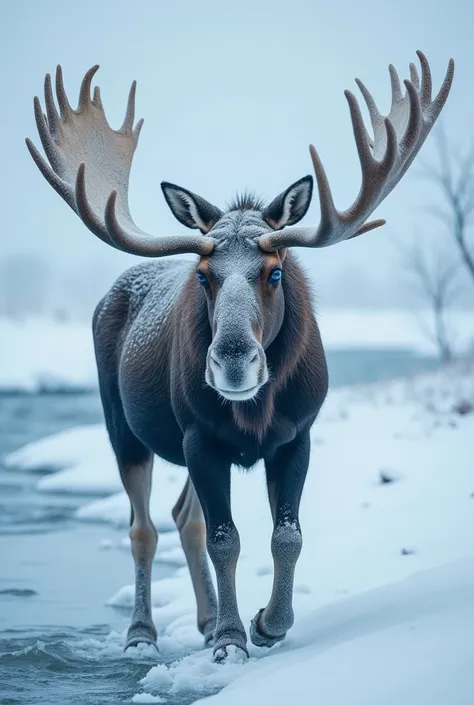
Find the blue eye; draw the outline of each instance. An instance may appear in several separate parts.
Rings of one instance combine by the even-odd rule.
[[[276,283],[281,280],[282,273],[281,269],[274,269],[270,275],[269,280],[267,280],[271,283]]]
[[[205,288],[209,288],[209,284],[207,279],[206,276],[199,271],[197,273],[197,277],[200,284]]]

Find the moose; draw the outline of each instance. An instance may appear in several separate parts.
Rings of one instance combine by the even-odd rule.
[[[124,122],[118,131],[111,128],[106,119],[98,86],[91,97],[91,82],[99,66],[91,67],[81,83],[77,110],[71,107],[65,91],[61,67],[57,66],[55,102],[50,74],[44,78],[45,114],[36,96],[33,113],[47,161],[28,138],[26,144],[40,172],[92,232],[105,243],[128,253],[153,258],[192,252],[199,258],[141,262],[121,275],[95,309],[92,327],[101,398],[109,438],[131,506],[130,535],[135,568],[135,604],[125,648],[142,643],[157,644],[151,609],[151,571],[158,538],[149,509],[154,454],[188,470],[186,483],[172,511],[187,561],[197,602],[197,624],[216,661],[224,661],[231,645],[244,657],[248,655],[246,631],[239,615],[235,579],[241,541],[231,513],[231,466],[250,468],[263,459],[273,524],[271,547],[274,565],[273,587],[267,607],[259,610],[249,626],[252,643],[268,647],[283,639],[294,621],[292,598],[295,567],[302,547],[299,507],[310,459],[310,430],[328,393],[328,370],[307,279],[291,247],[320,248],[348,240],[385,224],[384,220],[367,220],[400,181],[422,146],[447,100],[455,70],[451,59],[439,93],[433,99],[430,66],[424,54],[418,50],[422,79],[413,63],[403,91],[395,67],[389,66],[392,98],[389,116],[382,116],[365,84],[356,79],[370,115],[373,136],[368,134],[356,96],[345,91],[362,173],[360,192],[348,210],[337,211],[321,159],[312,144],[310,150],[320,202],[320,222],[315,228],[295,225],[305,216],[312,197],[313,176],[299,179],[267,205],[248,193],[238,195],[224,211],[185,188],[164,181],[161,185],[168,206],[181,224],[198,232],[180,236],[155,237],[144,232],[132,221],[128,201],[129,175],[143,120],[134,125],[136,81],[131,86]],[[208,555],[216,569],[217,595],[210,574]]]

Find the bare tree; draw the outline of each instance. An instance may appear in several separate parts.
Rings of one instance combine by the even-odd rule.
[[[416,289],[423,300],[428,304],[431,316],[427,319],[417,313],[417,318],[420,329],[436,346],[440,357],[443,362],[450,362],[454,356],[454,334],[452,325],[449,319],[450,309],[459,291],[459,277],[461,266],[459,261],[448,258],[440,252],[428,257],[428,249],[421,246],[419,242],[405,253],[405,262],[407,270],[411,273]]]
[[[444,130],[441,126],[434,134],[436,147],[436,163],[426,164],[422,167],[421,174],[435,184],[441,190],[442,200],[441,204],[431,204],[426,207],[427,211],[440,220],[448,230],[456,242],[460,254],[461,260],[474,285],[474,247],[468,243],[469,228],[474,219],[474,143],[468,150],[458,150],[448,143]]]

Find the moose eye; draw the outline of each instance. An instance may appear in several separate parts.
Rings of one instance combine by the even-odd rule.
[[[280,281],[281,279],[282,274],[282,270],[280,269],[274,269],[271,273],[268,279],[269,283],[276,283]]]
[[[202,272],[198,271],[197,274],[197,278],[200,284],[205,288],[209,288],[209,283],[206,277]]]

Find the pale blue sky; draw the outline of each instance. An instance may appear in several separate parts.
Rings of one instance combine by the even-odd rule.
[[[96,62],[102,66],[96,78],[111,124],[121,125],[129,83],[138,79],[137,116],[146,118],[131,177],[131,209],[139,226],[156,234],[184,232],[167,207],[158,185],[164,179],[192,189],[221,207],[238,189],[250,188],[269,199],[306,173],[312,173],[307,146],[314,141],[325,163],[338,207],[344,208],[355,198],[360,184],[359,167],[343,90],[355,88],[354,77],[360,77],[371,90],[383,112],[389,108],[388,63],[393,62],[404,78],[418,47],[429,56],[436,88],[440,85],[450,55],[456,60],[455,83],[443,117],[448,135],[461,142],[474,136],[473,68],[474,64],[474,4],[466,0],[378,2],[255,1],[184,0],[180,2],[88,0],[73,2],[19,0],[3,5],[0,54],[4,70],[2,123],[4,167],[1,178],[3,225],[1,254],[38,253],[49,261],[53,279],[71,284],[75,291],[83,291],[84,300],[95,300],[119,272],[135,262],[134,258],[115,252],[96,239],[41,177],[23,144],[28,135],[39,145],[32,110],[32,97],[41,94],[44,74],[61,62],[70,99],[74,104],[83,73]],[[416,179],[413,166],[399,187],[377,211],[389,224],[354,241],[323,250],[300,252],[324,304],[397,302],[403,299],[391,234],[413,238],[415,232],[433,233],[434,243],[443,243],[438,227],[414,208],[435,193]],[[316,196],[304,223],[318,220],[318,202]],[[419,155],[426,161],[434,151],[431,137]]]

